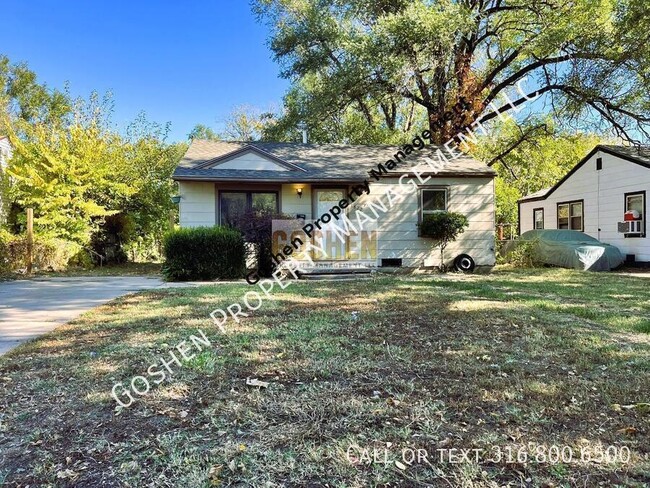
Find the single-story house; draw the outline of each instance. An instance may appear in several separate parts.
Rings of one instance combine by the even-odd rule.
[[[616,246],[629,260],[650,263],[650,240],[646,231],[647,196],[650,192],[650,149],[629,146],[607,145],[598,145],[565,176],[552,187],[521,198],[518,203],[520,233],[533,229],[568,229],[581,231],[605,243]]]
[[[5,207],[6,205],[2,198],[7,198],[3,194],[6,189],[3,187],[1,178],[7,166],[8,162],[12,155],[12,147],[9,140],[7,136],[0,135],[0,223],[4,222],[6,209]]]
[[[179,186],[180,227],[227,225],[240,213],[265,207],[302,221],[315,223],[320,216],[344,199],[358,199],[343,211],[354,222],[353,214],[361,209],[371,216],[372,199],[396,193],[408,186],[414,190],[397,202],[393,198],[386,212],[381,211],[375,223],[371,227],[351,233],[343,245],[322,221],[322,232],[317,231],[319,242],[328,252],[324,255],[314,254],[314,261],[321,261],[321,267],[382,266],[417,268],[440,265],[440,251],[435,249],[431,240],[419,236],[418,223],[424,214],[444,210],[462,213],[468,217],[469,227],[445,252],[445,260],[451,262],[460,254],[469,254],[477,266],[491,266],[495,264],[494,237],[495,222],[494,189],[495,172],[483,164],[464,155],[451,160],[436,172],[422,160],[442,149],[430,144],[414,151],[398,167],[372,178],[368,172],[396,156],[396,146],[379,146],[258,142],[230,142],[199,140],[194,139],[172,176]],[[331,226],[341,222],[332,219]],[[365,185],[368,190],[357,191]]]

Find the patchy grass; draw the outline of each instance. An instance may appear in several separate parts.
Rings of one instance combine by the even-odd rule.
[[[101,276],[161,276],[162,263],[143,262],[141,263],[128,262],[123,264],[114,264],[94,267],[89,269],[79,268],[73,268],[63,271],[50,271],[38,270],[30,275],[23,273],[14,272],[6,273],[0,273],[0,281],[6,281],[32,279],[35,277],[69,277],[88,276],[92,277]]]
[[[44,271],[40,270],[34,273],[32,277],[22,274],[15,273],[11,276],[16,279],[25,279],[35,277],[65,277],[88,276],[161,276],[162,263],[142,262],[128,262],[121,264],[113,264],[86,269],[80,268],[74,268],[64,271]]]
[[[485,276],[385,277],[374,281],[294,283],[239,324],[229,321],[227,336],[218,334],[208,317],[209,311],[239,301],[244,292],[254,289],[245,285],[223,285],[142,293],[122,298],[0,358],[0,480],[9,486],[342,486],[456,486],[479,487],[520,486],[649,486],[650,474],[650,302],[648,278],[554,270],[501,271]],[[176,370],[172,381],[165,381],[128,408],[118,410],[110,394],[113,384],[139,374],[200,327],[211,337],[213,345]],[[247,377],[269,382],[268,388],[246,386]],[[555,458],[555,446],[565,447],[565,460]],[[464,457],[452,449],[478,449]],[[619,454],[630,449],[630,460],[622,463]],[[610,459],[600,459],[609,445]]]

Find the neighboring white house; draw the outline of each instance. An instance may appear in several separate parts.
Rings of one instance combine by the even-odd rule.
[[[268,208],[307,222],[312,222],[351,193],[354,186],[368,179],[370,193],[359,199],[359,203],[345,210],[349,214],[389,190],[401,190],[400,178],[413,179],[418,188],[380,217],[371,231],[352,236],[342,245],[329,230],[318,236],[328,251],[328,257],[314,255],[313,259],[323,261],[319,266],[345,267],[352,266],[401,266],[411,268],[440,265],[440,257],[431,240],[418,236],[418,224],[423,214],[443,210],[463,213],[469,218],[469,227],[444,253],[449,265],[460,254],[470,254],[478,267],[495,265],[494,238],[495,218],[494,195],[494,170],[466,156],[456,158],[434,175],[429,166],[418,166],[426,156],[439,148],[430,145],[412,154],[396,168],[376,179],[370,177],[367,172],[391,159],[396,152],[395,146],[362,146],[331,144],[326,145],[258,142],[218,142],[194,139],[173,175],[180,188],[180,223],[181,227],[228,225],[237,214],[260,208]],[[422,185],[412,173],[414,167],[422,171],[421,176],[429,179]]]
[[[0,168],[5,169],[7,162],[11,156],[12,152],[12,148],[10,144],[7,136],[0,136]]]
[[[520,233],[533,229],[571,229],[585,232],[605,243],[616,246],[630,261],[633,255],[636,262],[650,262],[650,239],[647,234],[647,197],[650,193],[650,149],[625,146],[598,145],[565,176],[555,186],[519,199],[519,217]]]
[[[0,223],[4,222],[6,209],[5,207],[5,203],[3,200],[4,195],[3,194],[5,190],[2,177],[7,165],[8,161],[11,157],[12,153],[12,148],[10,144],[9,139],[5,136],[0,136]]]

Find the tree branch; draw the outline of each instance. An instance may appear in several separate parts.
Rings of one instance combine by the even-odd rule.
[[[542,128],[547,129],[546,124],[539,124],[529,128],[525,131],[522,131],[521,136],[505,150],[503,151],[487,163],[488,167],[494,165],[497,161],[501,161],[511,173],[516,180],[517,177],[512,170],[502,159],[504,157],[520,146],[523,142],[527,141],[531,134]]]

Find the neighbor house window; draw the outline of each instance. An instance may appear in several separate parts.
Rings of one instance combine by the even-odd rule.
[[[448,194],[447,189],[443,188],[438,189],[422,189],[420,192],[420,202],[421,216],[447,210],[447,204]]]
[[[565,229],[583,231],[584,227],[583,201],[577,201],[573,202],[568,202],[557,204],[557,229]]]
[[[625,212],[631,211],[635,211],[639,213],[639,218],[643,223],[642,225],[643,233],[640,237],[645,237],[645,200],[646,194],[644,190],[640,192],[628,193],[625,194]]]
[[[268,213],[278,212],[278,196],[277,192],[256,192],[250,191],[246,192],[234,191],[220,191],[220,199],[219,203],[220,213],[220,225],[236,226],[238,221],[247,212]]]
[[[533,209],[533,215],[534,229],[536,230],[540,230],[544,229],[544,210],[543,208]]]

